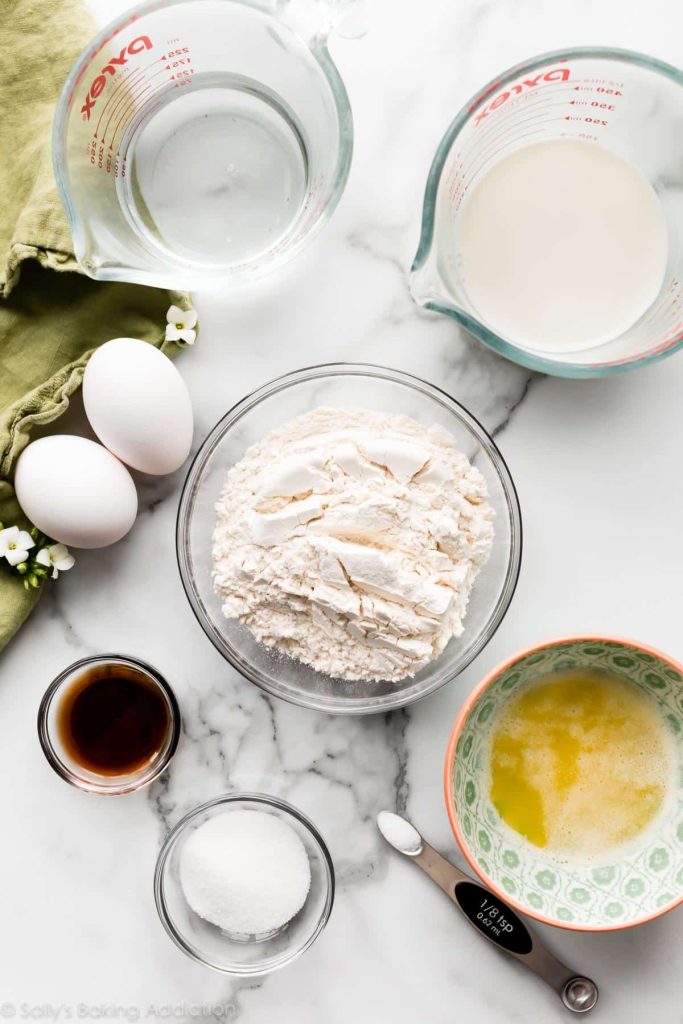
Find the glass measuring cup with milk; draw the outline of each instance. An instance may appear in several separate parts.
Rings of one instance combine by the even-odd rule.
[[[638,54],[604,49],[584,49],[551,53],[511,69],[480,91],[452,123],[435,156],[426,190],[421,238],[410,281],[417,302],[454,317],[494,350],[536,370],[571,376],[601,376],[669,354],[683,342],[683,167],[679,141],[683,135],[683,75],[674,68]],[[363,0],[151,0],[105,29],[82,56],[65,84],[55,119],[53,152],[56,175],[71,223],[76,253],[85,271],[95,278],[189,288],[213,281],[230,284],[248,280],[289,260],[328,219],[344,188],[351,159],[352,123],[346,91],[326,48],[327,33]]]
[[[53,133],[53,157],[56,177],[70,222],[76,254],[85,272],[96,278],[184,288],[245,280],[282,265],[326,222],[341,196],[349,171],[352,147],[352,119],[346,91],[327,50],[326,39],[333,27],[341,34],[357,34],[352,17],[361,0],[149,0],[106,27],[82,55],[67,80],[58,104]]]
[[[582,49],[549,54],[509,70],[478,93],[451,124],[435,155],[425,193],[422,233],[411,276],[412,294],[420,304],[454,317],[491,348],[533,369],[568,376],[601,376],[667,355],[683,343],[683,163],[680,140],[683,132],[683,75],[674,68],[638,54],[604,49]]]

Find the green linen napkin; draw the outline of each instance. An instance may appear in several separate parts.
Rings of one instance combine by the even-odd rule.
[[[130,284],[95,282],[81,274],[72,249],[70,233],[53,177],[51,157],[51,127],[56,99],[71,66],[96,29],[79,0],[5,0],[0,11],[0,224],[0,523],[25,527],[9,478],[16,457],[28,442],[31,428],[56,420],[69,406],[69,398],[80,385],[87,360],[97,346],[113,337],[128,336],[144,339],[172,355],[178,346],[164,341],[166,311],[172,303],[188,309],[189,296]],[[38,600],[39,590],[26,591],[21,580],[0,568],[0,651],[24,621]]]

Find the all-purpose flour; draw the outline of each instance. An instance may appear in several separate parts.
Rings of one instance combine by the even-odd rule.
[[[218,507],[213,550],[214,585],[227,617],[241,620],[260,641],[338,679],[400,679],[413,674],[441,653],[451,637],[461,635],[471,586],[492,549],[493,518],[483,477],[456,448],[450,433],[437,426],[426,428],[411,418],[365,411],[319,408],[282,426],[248,450],[243,459],[230,470]]]

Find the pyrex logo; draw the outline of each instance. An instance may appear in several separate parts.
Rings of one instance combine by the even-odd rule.
[[[129,55],[135,55],[152,48],[153,44],[148,36],[140,36],[122,48],[118,55],[110,57],[107,64],[102,68],[98,76],[94,79],[86,96],[84,104],[81,109],[84,119],[90,120],[91,112],[97,99],[104,89],[107,83],[107,75],[114,76],[118,69],[126,64]]]
[[[475,119],[475,124],[479,124],[492,112],[504,104],[514,95],[518,95],[527,89],[533,89],[543,82],[566,81],[570,78],[570,70],[566,68],[556,68],[539,74],[532,78],[528,78],[511,86],[500,94],[478,113]]]

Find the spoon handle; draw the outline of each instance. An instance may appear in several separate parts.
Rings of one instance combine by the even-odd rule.
[[[497,947],[524,964],[542,978],[560,997],[567,1009],[582,1014],[592,1009],[598,1000],[598,989],[593,981],[570,970],[545,948],[516,913],[499,897],[458,869],[423,840],[420,852],[411,858],[440,887],[463,914],[471,925]]]

